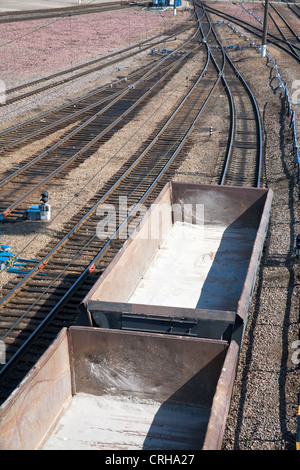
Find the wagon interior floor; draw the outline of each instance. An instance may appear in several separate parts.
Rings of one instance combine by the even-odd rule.
[[[210,413],[210,408],[182,405],[166,402],[162,404],[156,401],[124,396],[115,396],[107,395],[97,396],[81,393],[74,395],[68,408],[57,423],[56,427],[44,445],[42,450],[128,450],[132,449],[143,450],[178,449],[201,449],[205,435]]]
[[[215,225],[197,225],[181,222],[175,222],[172,226],[149,266],[135,288],[128,300],[129,303],[146,304],[190,308],[222,310],[235,310],[243,288],[255,237],[257,230],[234,224],[229,226]]]

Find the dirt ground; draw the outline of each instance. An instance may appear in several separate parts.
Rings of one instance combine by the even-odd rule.
[[[1,25],[0,39],[1,79],[6,85],[6,89],[68,68],[130,45],[157,33],[163,33],[165,29],[183,20],[183,17],[189,14],[180,12],[174,18],[171,10],[155,12],[146,10],[139,6],[134,9],[113,11],[60,18],[45,19],[11,23]]]

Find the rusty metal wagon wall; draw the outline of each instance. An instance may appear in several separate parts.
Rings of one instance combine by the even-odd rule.
[[[84,299],[81,307],[88,315],[92,326],[176,334],[230,340],[233,336],[240,344],[247,317],[259,264],[267,231],[272,199],[272,191],[264,189],[178,183],[167,184],[138,227]]]
[[[221,448],[239,356],[259,264],[268,228],[273,191],[261,189],[168,183],[137,228],[82,302],[80,309],[90,322],[90,326],[71,327],[63,330],[17,389],[0,408],[0,449],[98,449],[107,450],[130,449],[194,449],[213,450]]]

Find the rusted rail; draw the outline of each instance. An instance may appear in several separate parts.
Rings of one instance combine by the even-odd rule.
[[[217,9],[210,6],[210,4],[205,4],[206,9],[207,11],[217,15],[222,18],[234,24],[238,24],[239,25],[248,32],[260,38],[262,38],[263,31],[262,28],[254,26],[247,22],[236,18],[236,17]],[[285,40],[281,37],[276,36],[268,32],[268,42],[275,45],[290,55],[296,60],[300,63],[300,59],[298,53],[296,54],[291,50]]]

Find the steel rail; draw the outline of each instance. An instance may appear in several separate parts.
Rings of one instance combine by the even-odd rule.
[[[173,120],[174,118],[179,112],[196,87],[207,70],[210,54],[208,54],[206,63],[204,69],[199,77],[196,82],[177,108],[172,115],[167,121],[162,128],[151,142],[139,156],[122,175],[114,184],[105,194],[88,212],[68,233],[44,259],[20,282],[16,288],[5,296],[0,302],[0,307],[4,305],[16,289],[20,286],[36,272],[40,270],[46,263],[45,262],[56,250],[59,247],[66,241],[71,234],[73,234],[96,209],[99,205],[103,203],[112,192],[118,187],[121,182],[135,167],[144,157],[158,140]],[[219,79],[219,76],[216,81],[215,86]]]
[[[212,30],[219,47],[233,70],[235,75],[241,82],[250,98],[254,110],[257,127],[257,159],[255,181],[255,187],[259,187],[261,177],[262,155],[262,128],[259,110],[254,96],[250,88],[243,77],[237,69],[220,42],[213,26],[212,25]],[[232,157],[232,153],[234,145],[235,131],[235,110],[234,101],[228,84],[223,73],[223,77],[225,86],[229,97],[231,113],[231,125],[229,141],[227,152],[221,178],[219,184],[224,185],[228,173],[229,163]],[[203,1],[200,5],[195,1],[195,5],[203,8],[203,11],[206,11]],[[207,21],[211,23],[207,13],[206,15]]]
[[[296,48],[300,48],[299,47],[293,44],[286,36],[271,13],[269,11],[269,16],[280,34],[281,34],[289,48],[291,49],[292,53],[296,56],[300,56],[296,50]]]
[[[22,127],[30,123],[33,123],[38,120],[47,116],[52,113],[65,109],[81,101],[86,98],[90,97],[109,87],[115,86],[125,80],[129,80],[141,71],[147,68],[153,64],[148,64],[140,69],[120,79],[103,86],[85,95],[75,99],[63,105],[57,107],[32,118],[0,131],[0,138],[7,133],[17,130]],[[147,41],[161,36],[160,35],[156,35],[151,38],[136,44],[135,46],[129,47],[103,57],[103,59],[125,51],[134,47],[138,47],[145,42],[149,42]],[[26,138],[26,136],[21,139],[14,141],[10,144],[0,147],[0,151],[7,149],[10,145],[14,145],[20,142]],[[150,44],[138,52],[140,52],[156,45],[164,40],[160,40],[153,44]],[[27,84],[22,85],[13,89],[11,91],[28,86],[36,82],[32,82]],[[40,129],[40,132],[43,132],[43,130],[50,129],[50,126],[45,126]],[[39,130],[36,130],[32,135],[37,135]],[[179,33],[178,32],[172,33],[170,37]],[[196,32],[190,38],[191,41],[195,36]],[[174,27],[169,30],[169,33],[173,31]],[[58,75],[62,72],[57,72],[59,73],[52,75],[54,76]],[[190,21],[192,17],[185,21]],[[190,41],[187,41],[183,44],[186,44]],[[38,82],[45,79],[39,79]],[[72,71],[75,69],[67,69]],[[10,90],[7,90],[6,93],[7,94]],[[31,134],[27,136],[30,138]],[[111,61],[110,63],[107,65],[111,65]],[[78,67],[84,66],[84,64]]]
[[[42,181],[36,185],[19,198],[12,204],[5,208],[0,215],[3,218],[10,214],[15,207],[22,201],[39,188],[47,181],[52,178],[65,169],[67,165],[71,164],[77,157],[87,150],[98,140],[118,123],[141,102],[142,98],[141,98],[110,125],[93,139],[79,151],[77,152],[58,168],[55,170]],[[152,74],[155,69],[159,67],[160,63],[165,61],[172,57],[192,41],[197,33],[195,34],[175,50],[158,60],[150,70],[144,74],[144,76],[131,85],[122,93],[109,105],[103,110],[105,110],[127,93],[133,88],[143,81]],[[32,161],[28,163],[25,167],[28,168],[38,161],[38,159],[42,158],[49,152],[60,145],[62,141],[55,144],[49,149],[38,156]],[[68,139],[99,116],[100,112],[88,120],[87,124],[83,124],[74,130],[64,139]],[[6,183],[19,173],[22,169],[18,170],[12,175],[4,180],[2,184]],[[190,52],[184,54],[176,61],[174,66],[182,61]],[[153,88],[152,86],[144,96],[143,94],[143,98],[149,95]],[[172,67],[167,73],[167,74],[172,71]],[[160,79],[157,84],[161,81]]]
[[[231,21],[243,27],[247,31],[261,38],[263,33],[262,29],[250,24],[245,21],[223,12],[219,10],[214,8],[207,4],[205,4],[206,9],[210,12]],[[296,61],[300,62],[299,56],[294,54],[290,49],[283,45],[287,43],[283,39],[268,33],[268,41],[286,52],[292,56]]]
[[[7,100],[1,107],[2,108],[5,106],[9,106],[17,102],[50,89],[60,86],[89,74],[91,74],[104,68],[120,62],[143,52],[154,45],[148,45],[143,48],[136,51],[125,57],[121,58],[117,58],[107,63],[102,64],[92,69],[84,70],[77,74],[73,76],[72,72],[63,72],[55,74],[55,76],[64,75],[68,73],[71,73],[71,76],[67,78],[63,78],[54,83],[48,84],[37,89],[27,92],[23,94]],[[29,84],[21,85],[20,88],[21,89],[27,88],[41,82],[53,79],[55,77],[51,76],[37,81],[33,85]],[[78,69],[83,69],[87,65],[81,65]],[[11,93],[16,91],[15,89],[11,89]],[[98,61],[103,60],[102,58]]]
[[[87,63],[81,64],[70,69],[64,70],[43,78],[17,86],[6,91],[6,95],[14,93],[19,90],[37,85],[37,84],[52,80],[57,77],[67,75],[65,74],[71,73],[70,77],[62,78],[56,82],[51,84],[45,85],[35,90],[30,91],[23,94],[7,100],[1,106],[1,108],[8,106],[16,102],[42,92],[50,88],[54,88],[60,86],[89,74],[96,72],[104,68],[125,60],[141,53],[165,41],[165,38],[159,40],[149,44],[150,40],[161,37],[162,36],[158,34],[145,40],[128,47],[91,61]],[[88,67],[94,63],[100,62],[116,55],[119,55],[136,48],[140,48],[139,49],[123,57],[118,57],[115,59],[111,60],[107,63],[101,64],[91,69],[84,70],[74,75],[74,71],[83,69],[84,67]],[[164,35],[175,36],[178,32],[178,25]],[[147,44],[143,47],[140,47],[144,44]],[[175,29],[175,33],[171,31]]]
[[[106,111],[120,99],[124,97],[131,89],[133,87],[147,79],[152,77],[147,72],[139,79],[131,84],[127,85],[124,89],[113,93],[109,96],[103,98],[88,105],[84,108],[77,111],[73,112],[71,116],[66,116],[42,128],[43,131],[57,125],[62,123],[71,118],[73,119],[100,105],[110,100],[112,100],[103,108],[75,129],[74,129],[62,139],[51,147],[17,170],[4,179],[0,181],[0,187],[25,169],[36,163],[36,162],[58,146],[67,141],[70,137],[74,135],[95,119]],[[166,57],[159,59],[155,64],[151,64],[132,74],[132,76],[145,71],[151,67],[151,74],[166,58]],[[24,137],[18,139],[11,143],[1,147],[0,150],[6,149],[24,139]],[[166,68],[170,67],[170,64],[164,67],[157,72],[160,73]],[[37,134],[39,130],[32,132],[29,136],[31,137]],[[102,91],[108,89],[111,85],[107,85],[100,90]],[[99,92],[94,92],[89,95],[91,96]],[[70,104],[63,106],[63,108],[70,105]],[[78,99],[72,102],[78,102]]]
[[[300,58],[300,56],[296,49],[300,50],[300,47],[295,44],[292,43],[287,37],[282,29],[278,24],[278,23],[271,13],[269,11],[269,16],[274,24],[278,31],[281,35],[286,43],[293,53],[294,54]],[[294,36],[298,37],[296,34],[288,24],[286,21],[274,6],[271,3],[271,6],[279,17],[285,24],[286,27],[292,32]]]
[[[55,252],[69,239],[70,235],[78,231],[83,224],[119,185],[124,179],[137,165],[147,154],[148,150],[152,148],[154,141],[158,140],[160,135],[168,128],[170,124],[196,88],[207,69],[208,64],[210,57],[208,50],[206,65],[198,79],[184,99],[153,140],[132,164],[105,194],[88,212],[64,237],[44,258],[26,277],[15,286],[13,290],[2,299],[0,306],[6,305],[8,299],[14,295],[32,276],[40,271],[49,261]],[[3,377],[24,352],[54,317],[58,311],[83,281],[86,276],[92,272],[98,259],[107,248],[109,241],[108,241],[84,270],[73,284],[35,330],[31,334],[19,349],[14,354],[0,372],[0,376]],[[194,120],[185,133],[185,137],[179,143],[176,149],[172,154],[154,179],[151,184],[127,217],[131,217],[136,211],[137,207],[141,204],[153,189],[157,183],[163,176],[178,154],[186,141],[204,108],[211,96],[220,79],[219,74],[202,106],[198,112]],[[114,239],[116,235],[122,228],[124,221],[111,238],[110,242]],[[153,172],[153,168],[150,168],[150,172]],[[93,235],[93,238],[97,235]]]
[[[300,10],[298,6],[296,5],[291,6],[288,2],[288,7],[299,19],[300,17]],[[297,10],[294,8],[295,6],[297,9]]]
[[[173,68],[177,66],[182,60],[188,56],[191,52],[187,52],[181,56],[157,82],[152,86],[133,104],[95,137],[69,158],[61,165],[50,173],[42,181],[38,183],[20,197],[13,203],[7,207],[0,213],[0,217],[4,218],[10,214],[15,208],[31,194],[36,191],[48,181],[59,174],[77,158],[84,153],[131,112],[152,92],[154,88],[172,72]],[[75,135],[92,122],[118,101],[131,91],[133,86],[131,85],[101,110],[62,139],[23,167],[15,172],[0,183],[1,186],[6,183],[23,171],[33,165],[47,154],[60,146],[61,144]],[[159,63],[150,71],[145,74],[144,78],[137,81],[134,87],[140,83],[156,68],[161,64]]]
[[[12,132],[14,133],[28,125],[38,122],[40,125],[40,120],[50,115],[66,110],[70,108],[71,112],[70,115],[65,116],[62,118],[25,135],[0,147],[0,152],[9,148],[25,140],[37,135],[50,129],[53,127],[73,118],[82,113],[94,105],[94,103],[86,106],[85,108],[74,111],[74,106],[103,92],[123,83],[125,83],[144,71],[153,66],[157,61],[149,64],[118,80],[109,83],[78,98],[72,100],[67,103],[54,108],[22,122],[0,131],[0,138]],[[110,96],[103,99],[106,100],[110,99]],[[119,93],[123,92],[119,89]],[[129,87],[127,83],[126,88]]]
[[[235,134],[235,110],[234,101],[227,81],[224,74],[226,56],[224,47],[222,47],[211,22],[206,13],[205,8],[203,8],[203,16],[205,16],[210,26],[210,28],[213,33],[215,39],[222,53],[223,59],[222,69],[220,69],[218,65],[216,60],[212,53],[212,57],[218,70],[221,76],[223,84],[229,100],[230,114],[231,112],[230,123],[230,127],[229,138],[227,146],[227,154],[225,160],[223,171],[223,178],[221,178],[221,184],[223,184],[228,165],[231,157],[233,147],[233,143]],[[198,6],[197,2],[194,4]]]
[[[131,50],[139,47],[139,48],[143,45],[148,45],[148,48],[165,41],[165,38],[158,41],[152,44],[147,44],[151,41],[158,38],[161,38],[162,35],[159,33],[133,44],[109,53],[91,60],[52,74],[14,87],[6,90],[6,94],[14,93],[15,92],[22,88],[32,86],[42,82],[56,77],[64,74],[71,73],[85,66],[88,66],[96,63],[102,60],[106,60],[111,58],[119,54],[123,54]],[[194,14],[187,18],[182,24],[166,29],[163,36],[172,37],[178,34],[178,29],[180,30],[184,24],[189,22],[193,19]]]
[[[64,237],[40,262],[17,284],[17,286],[3,298],[0,301],[0,308],[4,306],[14,293],[30,278],[37,272],[41,270],[49,260],[54,252],[65,243],[70,236],[72,234],[80,228],[81,226],[97,208],[101,204],[105,201],[110,194],[118,187],[120,183],[133,169],[139,163],[169,125],[172,121],[174,117],[180,110],[202,77],[204,72],[203,72],[197,81],[193,86],[184,99],[177,108],[156,136],[146,148],[135,161],[130,166],[123,174],[105,194],[88,212]]]
[[[257,166],[254,186],[259,188],[261,178],[262,156],[262,128],[259,110],[257,103],[253,94],[250,88],[245,80],[241,74],[237,69],[225,51],[226,56],[237,77],[238,77],[243,84],[249,96],[254,108],[255,112],[257,128]],[[224,184],[225,178],[222,178],[222,184]]]
[[[123,92],[120,90],[91,104],[86,106],[85,108],[74,111],[69,115],[67,115],[55,121],[33,131],[0,147],[0,153],[24,141],[36,136],[55,127],[59,126],[64,123],[75,119],[87,111],[92,109],[110,100],[111,98],[119,96]],[[51,114],[56,111],[66,109],[70,107],[70,103],[62,106],[54,111],[50,111],[38,117],[32,118],[32,123],[33,123],[41,119],[41,116],[45,116]],[[73,100],[72,103],[81,101],[81,99]],[[104,90],[109,88],[109,85],[102,88]],[[8,130],[3,131],[7,133],[13,128],[8,129]],[[4,181],[0,181],[0,187],[3,182]],[[24,123],[20,124],[23,125]],[[1,138],[1,132],[0,135]]]

